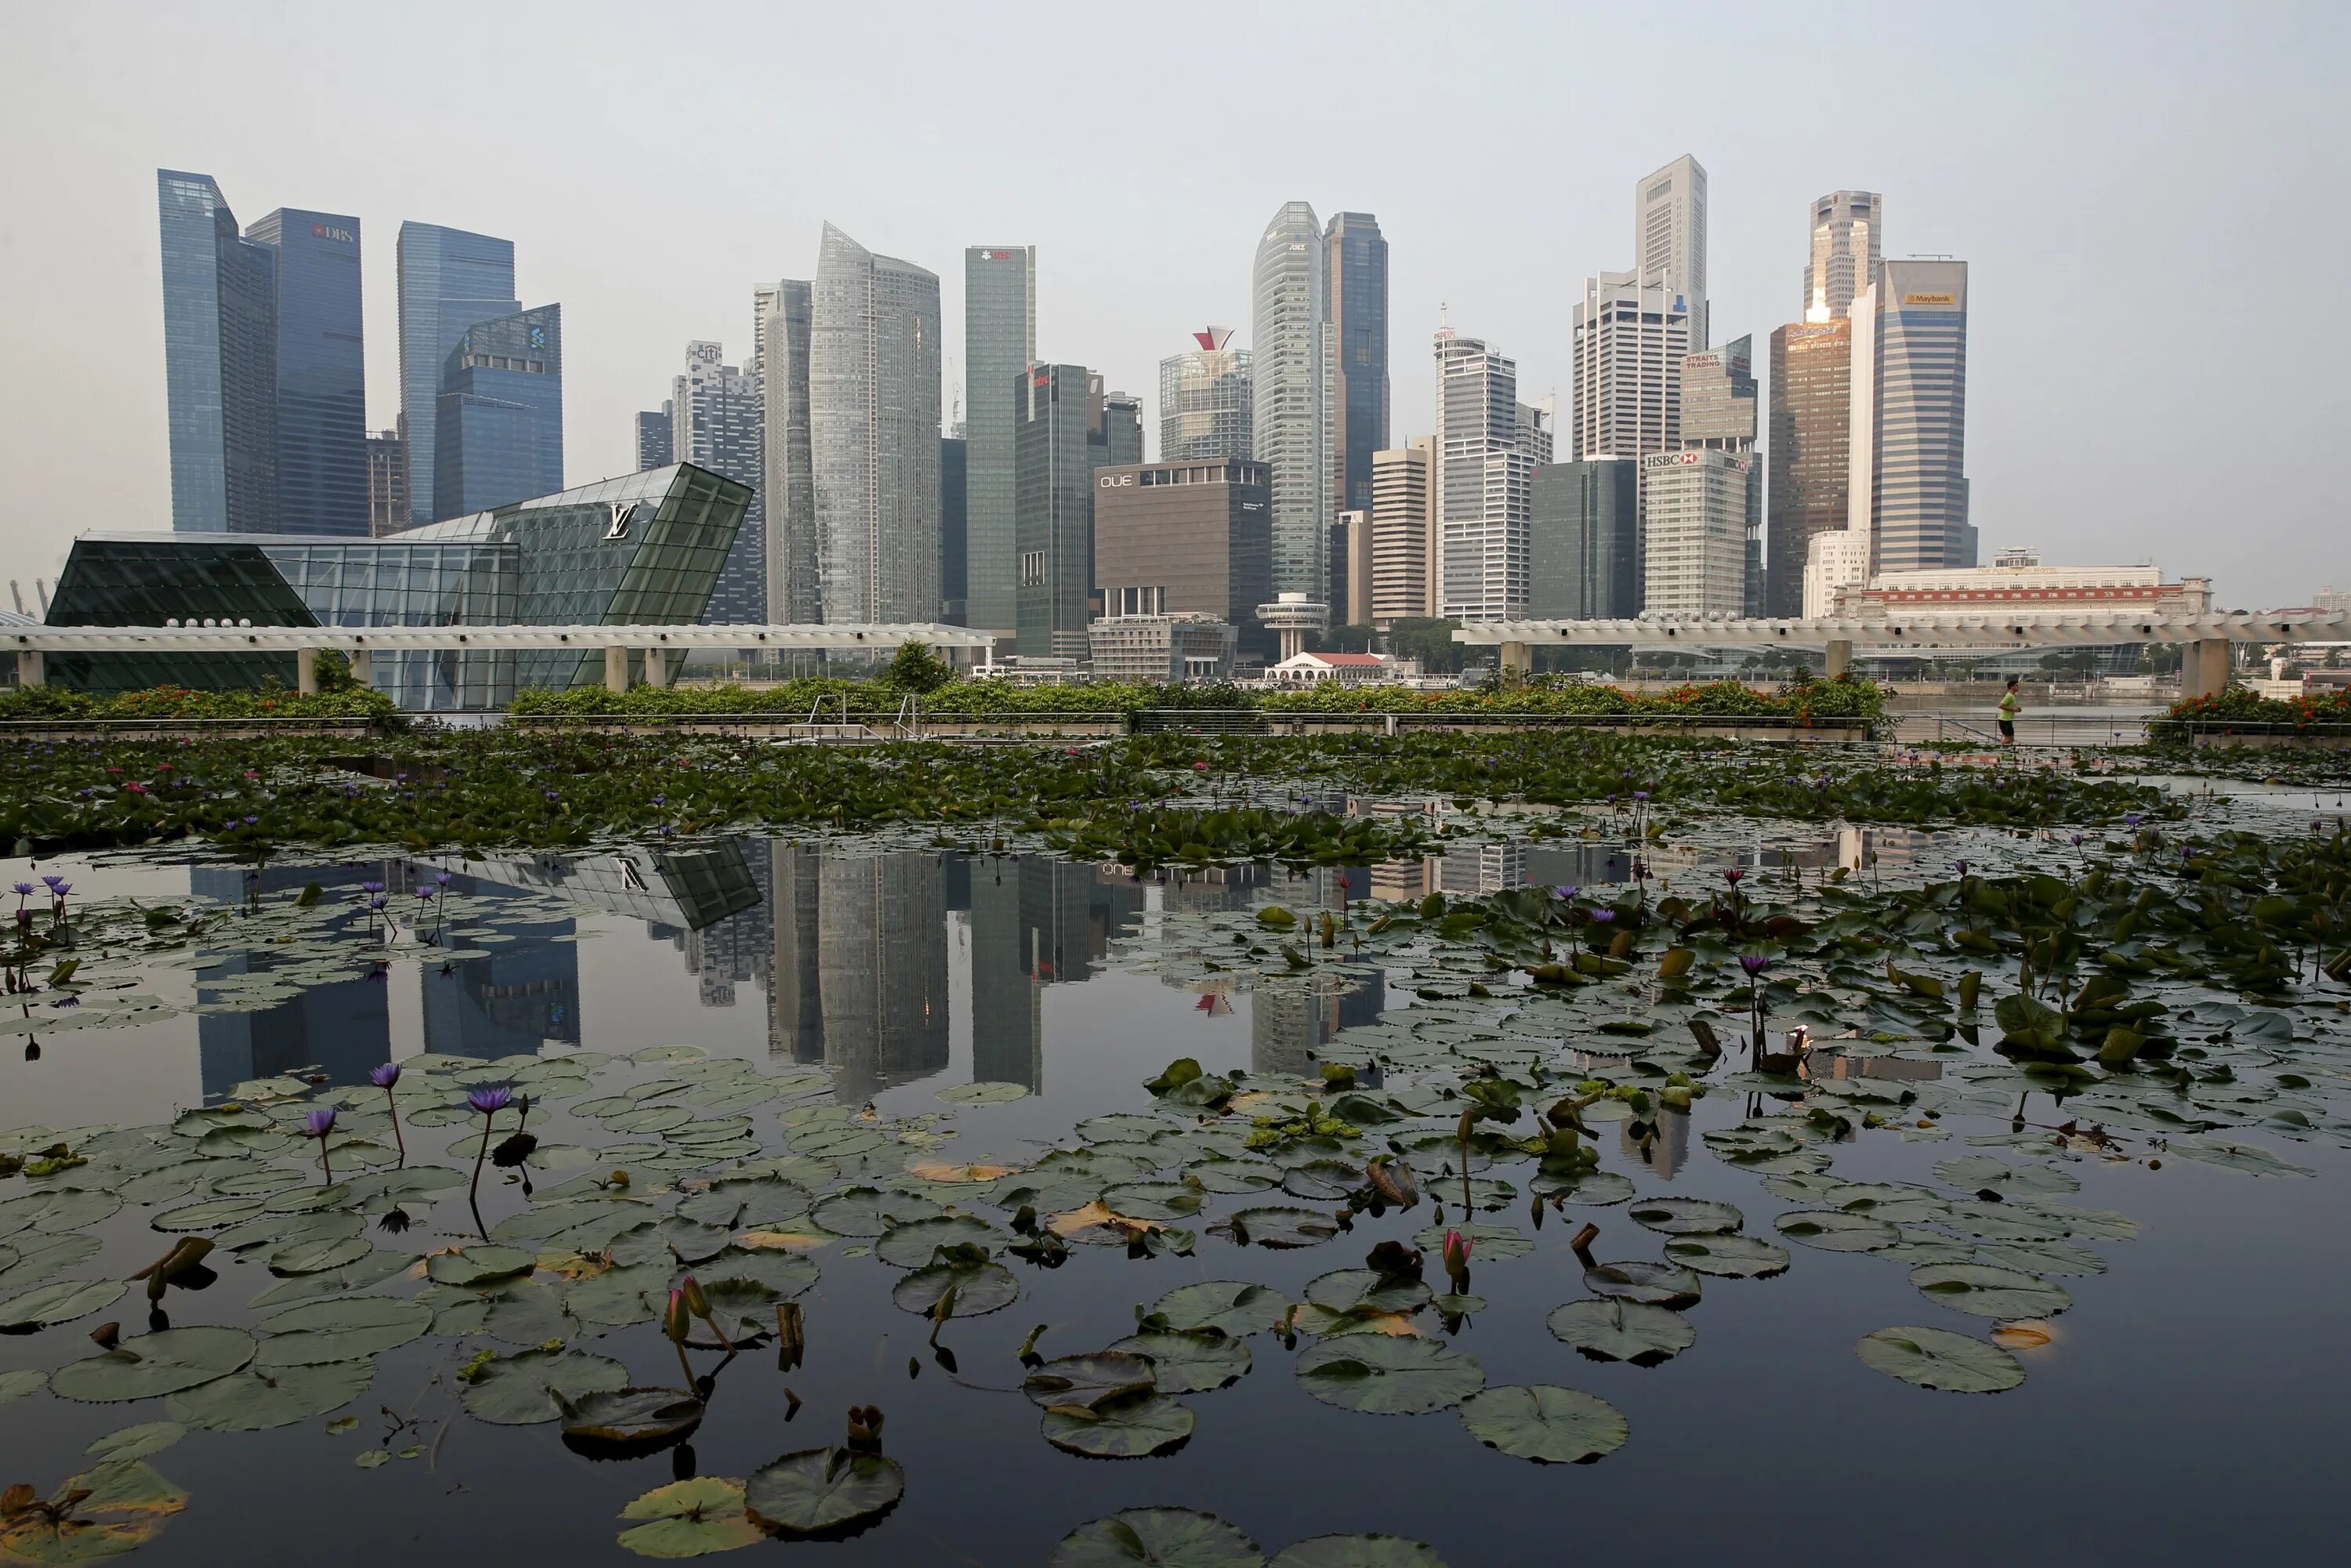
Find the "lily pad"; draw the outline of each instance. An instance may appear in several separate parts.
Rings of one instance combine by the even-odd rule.
[[[166,1405],[172,1417],[190,1427],[224,1431],[259,1431],[292,1425],[340,1407],[364,1394],[374,1378],[373,1362],[362,1360],[281,1367],[266,1371],[255,1365],[172,1395]]]
[[[1818,1249],[1843,1252],[1873,1251],[1902,1240],[1896,1225],[1862,1214],[1823,1209],[1790,1211],[1775,1218],[1773,1226],[1784,1238]]]
[[[1626,1211],[1629,1218],[1649,1229],[1669,1235],[1727,1233],[1740,1231],[1745,1219],[1741,1211],[1729,1203],[1689,1197],[1640,1198]]]
[[[1131,1509],[1080,1525],[1059,1542],[1047,1568],[1263,1568],[1264,1559],[1258,1543],[1240,1530],[1217,1516],[1187,1509],[1162,1507]]]
[[[1990,1264],[1925,1265],[1911,1270],[1911,1284],[1939,1304],[1978,1316],[2007,1319],[2047,1317],[2064,1312],[2073,1304],[2070,1295],[2062,1288],[2031,1274]]]
[[[1430,1546],[1390,1534],[1370,1533],[1363,1534],[1337,1534],[1311,1538],[1288,1547],[1271,1560],[1266,1568],[1447,1568],[1443,1558]]]
[[[1677,1264],[1635,1261],[1600,1263],[1583,1271],[1583,1285],[1597,1295],[1609,1296],[1632,1302],[1677,1308],[1696,1303],[1702,1291],[1698,1274]]]
[[[1172,1394],[1207,1392],[1226,1387],[1251,1370],[1252,1357],[1247,1343],[1215,1328],[1184,1331],[1144,1332],[1112,1343],[1109,1351],[1141,1356],[1150,1361],[1159,1392]]]
[[[1791,1256],[1785,1249],[1758,1238],[1726,1234],[1686,1234],[1672,1236],[1663,1246],[1668,1259],[1702,1274],[1729,1278],[1766,1278],[1783,1272],[1790,1267]]]
[[[162,1396],[192,1388],[240,1370],[251,1361],[257,1348],[253,1338],[240,1330],[208,1325],[162,1330],[124,1340],[120,1349],[131,1353],[110,1352],[57,1368],[51,1375],[51,1390],[59,1396],[89,1403],[122,1402]]]
[[[1477,1359],[1433,1340],[1364,1335],[1322,1340],[1298,1356],[1295,1375],[1311,1396],[1326,1403],[1370,1414],[1420,1414],[1454,1406],[1486,1385],[1484,1369]]]
[[[1167,1327],[1177,1332],[1214,1328],[1237,1338],[1277,1328],[1288,1315],[1293,1303],[1286,1295],[1269,1287],[1241,1281],[1208,1281],[1179,1287],[1161,1297],[1153,1306],[1151,1315],[1164,1319]]]
[[[2023,1368],[2009,1352],[1973,1337],[1934,1327],[1905,1326],[1880,1329],[1860,1338],[1855,1348],[1862,1360],[1874,1369],[1923,1387],[1962,1393],[1997,1393],[2018,1386],[2024,1379]]]
[[[618,1544],[640,1555],[662,1559],[679,1559],[733,1550],[765,1540],[762,1531],[746,1516],[744,1483],[722,1478],[695,1477],[660,1487],[633,1500],[622,1510],[622,1519],[646,1521],[619,1532]]]
[[[1145,1458],[1171,1452],[1189,1439],[1196,1421],[1192,1411],[1177,1399],[1155,1392],[1144,1391],[1110,1397],[1094,1406],[1056,1405],[1043,1411],[1042,1432],[1048,1441],[1065,1451],[1102,1458]]]
[[[1029,1092],[1024,1085],[1007,1082],[973,1082],[949,1087],[937,1092],[936,1099],[952,1104],[982,1105],[1003,1103],[1027,1097]]]
[[[1113,1351],[1055,1358],[1032,1370],[1022,1382],[1022,1390],[1035,1404],[1047,1408],[1061,1406],[1092,1406],[1111,1398],[1156,1389],[1155,1364],[1136,1354]]]
[[[21,1333],[72,1321],[114,1303],[128,1287],[120,1281],[59,1280],[39,1286],[0,1303],[0,1333]]]
[[[27,1396],[47,1385],[47,1374],[36,1369],[21,1369],[0,1373],[0,1406]]]
[[[745,1486],[744,1502],[749,1517],[764,1529],[789,1539],[841,1539],[876,1522],[896,1506],[904,1492],[904,1474],[897,1462],[885,1457],[833,1448],[803,1450],[784,1456],[754,1472]]]
[[[1695,1343],[1696,1330],[1680,1312],[1662,1307],[1611,1297],[1569,1302],[1553,1311],[1547,1322],[1552,1333],[1590,1358],[1605,1361],[1626,1361],[1644,1367],[1657,1364],[1688,1348]]]
[[[496,1357],[479,1366],[461,1396],[465,1411],[485,1422],[502,1425],[527,1425],[557,1420],[562,1414],[555,1392],[575,1400],[593,1392],[616,1390],[628,1385],[627,1369],[619,1362],[571,1350],[549,1351],[542,1348],[526,1351],[510,1357]]]
[[[969,1243],[993,1250],[1004,1239],[993,1227],[981,1220],[966,1216],[946,1215],[893,1227],[883,1233],[875,1245],[872,1255],[893,1267],[911,1269],[928,1263],[937,1247]]]
[[[266,1265],[274,1275],[287,1276],[316,1274],[338,1269],[360,1261],[373,1248],[363,1235],[303,1240],[281,1247],[271,1253]]]
[[[1236,1239],[1276,1249],[1301,1249],[1322,1244],[1337,1234],[1338,1226],[1328,1212],[1285,1206],[1265,1206],[1236,1211],[1229,1222]]]
[[[187,1428],[180,1422],[166,1420],[142,1423],[121,1428],[95,1439],[85,1448],[84,1453],[104,1459],[121,1460],[141,1458],[172,1446],[186,1434]]]
[[[669,1387],[626,1387],[615,1390],[591,1392],[574,1401],[557,1396],[563,1420],[563,1433],[567,1445],[593,1458],[614,1458],[652,1452],[684,1440],[698,1427],[706,1410],[703,1399],[686,1389]]]
[[[54,1520],[46,1511],[35,1510],[9,1516],[0,1526],[0,1561],[47,1564],[68,1564],[90,1562],[131,1551],[152,1538],[165,1520],[184,1509],[188,1493],[138,1459],[116,1459],[68,1479],[62,1490],[80,1499],[67,1520]]]
[[[852,1187],[825,1198],[815,1205],[810,1216],[819,1226],[839,1237],[878,1238],[889,1228],[938,1217],[944,1212],[941,1205],[928,1199],[872,1187]]]
[[[1334,1312],[1408,1312],[1431,1300],[1431,1288],[1418,1279],[1383,1274],[1372,1269],[1349,1269],[1326,1273],[1309,1282],[1304,1292],[1306,1301]]]
[[[423,1301],[376,1296],[343,1295],[295,1306],[262,1322],[256,1328],[264,1337],[253,1361],[257,1371],[363,1359],[411,1342],[425,1333],[434,1325],[434,1310]]]
[[[903,1310],[920,1315],[930,1315],[950,1287],[956,1291],[950,1312],[953,1317],[977,1317],[1003,1308],[1019,1297],[1019,1284],[1012,1273],[994,1262],[970,1264],[941,1262],[917,1269],[899,1281],[892,1291],[892,1301]]]
[[[474,1288],[528,1275],[536,1268],[536,1253],[494,1243],[483,1243],[432,1254],[426,1263],[427,1277],[436,1283],[460,1288]]]
[[[1583,1392],[1552,1385],[1503,1385],[1485,1389],[1464,1399],[1459,1412],[1464,1425],[1479,1440],[1507,1454],[1543,1463],[1588,1463],[1621,1447],[1630,1435],[1623,1412],[1606,1401]]]
[[[2170,1153],[2215,1168],[2256,1176],[2314,1176],[2316,1171],[2286,1160],[2264,1146],[2214,1137],[2172,1138],[2168,1146]]]
[[[575,1281],[562,1295],[564,1312],[583,1322],[607,1327],[623,1327],[653,1320],[661,1314],[672,1280],[673,1270],[657,1263],[616,1266]]]
[[[1506,1260],[1527,1256],[1534,1250],[1533,1241],[1511,1226],[1482,1222],[1429,1227],[1416,1234],[1413,1244],[1432,1258],[1441,1256],[1447,1232],[1456,1229],[1472,1243],[1472,1263]]]

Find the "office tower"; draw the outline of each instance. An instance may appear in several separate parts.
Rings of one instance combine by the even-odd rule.
[[[1140,463],[1142,444],[1139,402],[1127,394],[1104,392],[1102,377],[1081,366],[1038,364],[1020,373],[1015,432],[1016,518],[1019,577],[1016,610],[1019,649],[1024,657],[1085,657],[1093,575],[1093,506],[1095,468]]]
[[[1883,196],[1874,192],[1838,191],[1816,199],[1813,204],[1811,252],[1805,267],[1803,322],[1817,324],[1845,318],[1855,298],[1874,280],[1882,256]]]
[[[1573,434],[1567,448],[1576,460],[1603,455],[1634,457],[1672,449],[1679,441],[1681,360],[1694,348],[1689,298],[1682,290],[1643,280],[1634,273],[1602,273],[1585,280],[1583,299],[1574,310]]]
[[[941,619],[951,624],[967,624],[968,442],[966,436],[941,437]]]
[[[1174,464],[1163,459],[1159,464],[1104,466],[1094,475],[1094,580],[1102,591],[1103,614],[1114,616],[1207,613],[1238,629],[1240,649],[1263,658],[1272,653],[1273,640],[1256,621],[1256,608],[1271,598],[1270,494],[1265,465],[1229,459]]]
[[[1435,613],[1430,561],[1434,531],[1431,500],[1430,455],[1426,438],[1419,438],[1408,448],[1384,450],[1374,454],[1373,470],[1374,503],[1372,516],[1373,625],[1384,632],[1398,621],[1428,617]]]
[[[1635,190],[1635,251],[1641,282],[1664,282],[1667,292],[1686,295],[1689,305],[1691,348],[1705,349],[1710,342],[1708,315],[1707,238],[1707,175],[1693,157],[1684,155],[1639,181]]]
[[[1770,378],[1768,522],[1769,563],[1765,613],[1782,618],[1803,614],[1803,575],[1813,537],[1847,528],[1855,324],[1846,315],[1850,300],[1830,319],[1787,324],[1774,329],[1770,340]]]
[[[660,410],[640,411],[634,418],[638,472],[665,466],[676,461],[674,428],[673,404],[666,399]]]
[[[810,374],[813,291],[810,281],[784,279],[766,293],[768,304],[758,335],[760,391],[765,446],[763,463],[766,620],[774,623],[813,624],[826,619],[822,595],[822,538],[818,520],[812,463]]]
[[[1343,625],[1372,626],[1374,580],[1372,514],[1368,509],[1343,511],[1333,528],[1334,578],[1344,591],[1332,601],[1332,613]]]
[[[205,174],[157,171],[164,319],[168,423],[174,531],[274,532],[277,526],[277,251],[244,238],[219,187]]]
[[[827,223],[812,293],[809,379],[814,513],[821,545],[821,591],[825,618],[831,622],[920,622],[935,621],[939,613],[939,447],[941,402],[939,288],[936,275],[904,260],[874,255]]]
[[[751,486],[756,495],[764,491],[764,401],[753,371],[725,364],[722,344],[706,341],[689,342],[685,371],[673,380],[670,405],[676,457]],[[756,501],[734,541],[704,619],[706,624],[763,623],[768,621],[767,547]]]
[[[1335,358],[1334,404],[1330,420],[1334,444],[1331,457],[1334,477],[1333,509],[1368,511],[1372,506],[1372,455],[1389,444],[1388,247],[1374,214],[1343,211],[1332,216],[1324,235],[1327,271],[1325,286],[1331,342]]]
[[[1641,603],[1636,570],[1639,525],[1637,461],[1606,455],[1537,467],[1532,479],[1528,617],[1537,619],[1616,619],[1635,616]]]
[[[1322,228],[1308,203],[1286,203],[1265,231],[1256,253],[1252,287],[1252,445],[1256,459],[1269,466],[1273,498],[1272,539],[1274,589],[1321,603],[1328,587],[1326,533],[1333,488],[1330,462],[1335,357],[1329,341]]]
[[[439,225],[403,222],[397,241],[401,384],[401,432],[408,443],[410,502],[414,523],[423,524],[458,515],[463,508],[443,504],[435,495],[437,411],[444,367],[465,330],[478,323],[512,315],[522,308],[515,289],[513,242]]]
[[[1742,336],[1720,349],[1686,356],[1682,363],[1681,448],[1754,456],[1758,434],[1758,390],[1751,365],[1751,337]],[[1765,586],[1762,561],[1762,465],[1749,464],[1750,492],[1742,530],[1744,598],[1741,614],[1764,614]]]
[[[1017,573],[1014,501],[1014,441],[1017,377],[1036,361],[1036,283],[1034,246],[983,246],[966,249],[965,436],[967,441],[966,615],[969,626],[1008,632],[1016,625]]]
[[[244,237],[275,251],[277,530],[293,534],[364,536],[368,528],[360,221],[356,216],[279,208],[252,225]]]
[[[818,863],[817,977],[822,1020],[824,1065],[834,1073],[836,1092],[843,1102],[856,1103],[888,1087],[940,1071],[948,1066],[950,1023],[943,876],[937,857],[928,852],[893,852],[861,858],[826,858]]]
[[[562,402],[560,307],[549,305],[473,324],[462,332],[443,367],[434,425],[434,503],[462,516],[559,491],[563,488]],[[416,472],[412,424],[411,475]]]
[[[1482,621],[1515,618],[1524,613],[1528,589],[1531,477],[1540,454],[1548,457],[1550,443],[1531,407],[1523,442],[1514,361],[1447,327],[1436,334],[1437,406],[1436,489],[1441,558],[1439,612],[1448,618]]]
[[[1948,259],[1885,260],[1880,266],[1872,329],[1876,413],[1873,439],[1873,570],[1886,572],[1975,566],[1978,531],[1970,524],[1968,484],[1964,471],[1968,263]]]
[[[385,431],[366,436],[365,454],[368,497],[368,531],[371,537],[381,537],[412,526],[406,491],[407,475],[405,444],[395,431]]]
[[[1168,463],[1228,458],[1249,461],[1253,453],[1250,350],[1229,348],[1232,329],[1212,326],[1193,335],[1199,348],[1164,359],[1160,363],[1160,460]]]
[[[1754,459],[1749,455],[1716,450],[1687,450],[1648,455],[1641,460],[1646,475],[1642,498],[1644,532],[1643,611],[1645,614],[1740,616],[1747,612],[1746,582],[1747,542]]]

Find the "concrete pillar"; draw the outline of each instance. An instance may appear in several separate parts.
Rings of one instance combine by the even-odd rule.
[[[297,688],[301,695],[317,695],[319,691],[317,666],[318,650],[311,648],[297,649]]]
[[[644,653],[644,676],[646,685],[655,687],[663,687],[668,684],[668,668],[667,651],[661,648],[649,648]]]
[[[625,693],[628,688],[628,650],[624,647],[606,647],[604,678],[606,688],[616,695]]]
[[[350,672],[354,681],[362,687],[372,686],[371,658],[371,651],[365,648],[352,650],[349,656]]]
[[[1853,646],[1850,641],[1833,641],[1825,644],[1825,677],[1831,680],[1842,679],[1850,672]]]
[[[2211,639],[2191,643],[2185,649],[2182,667],[2183,696],[2190,698],[2220,695],[2228,688],[2231,667],[2231,643],[2226,639]]]
[[[45,680],[44,653],[41,650],[21,649],[16,655],[19,687],[35,687],[42,685]]]
[[[1499,643],[1499,663],[1502,670],[1524,674],[1531,670],[1531,645],[1523,642],[1506,642]]]

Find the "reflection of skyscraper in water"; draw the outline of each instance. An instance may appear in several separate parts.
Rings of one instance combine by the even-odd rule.
[[[772,951],[768,998],[770,1054],[807,1064],[824,1061],[822,1001],[818,963],[820,858],[814,850],[772,841],[768,847]]]
[[[1635,1135],[1633,1119],[1619,1123],[1620,1151],[1626,1165],[1644,1164],[1657,1178],[1670,1181],[1687,1162],[1691,1116],[1669,1111],[1660,1111],[1655,1124],[1655,1134],[1644,1150],[1641,1140]]]
[[[1528,847],[1522,843],[1501,843],[1453,851],[1443,857],[1439,878],[1442,890],[1448,894],[1479,894],[1526,884]]]
[[[828,859],[818,866],[818,977],[823,1023],[824,1059],[844,1096],[859,1097],[943,1070],[949,1061],[949,1019],[943,879],[935,855],[902,852],[859,859]]]
[[[1332,970],[1293,980],[1262,982],[1250,997],[1251,1062],[1254,1073],[1307,1077],[1318,1072],[1313,1061],[1342,1029],[1376,1022],[1384,1008],[1384,976],[1375,970],[1368,975],[1343,975]]]
[[[1573,886],[1590,888],[1628,882],[1631,875],[1631,855],[1626,849],[1600,842],[1527,847],[1522,875],[1526,885],[1540,887]]]
[[[537,1054],[550,1041],[577,1047],[581,1041],[578,948],[575,922],[568,918],[518,923],[500,922],[499,929],[516,936],[487,957],[459,960],[452,976],[428,964],[423,967],[423,1041],[428,1051],[486,1061],[511,1054]],[[452,893],[480,892],[459,879],[449,885]]]
[[[326,1072],[340,1083],[363,1082],[368,1071],[390,1057],[388,981],[355,977],[350,980],[305,986],[300,997],[265,1009],[200,1014],[198,1020],[201,1082],[207,1101],[226,1094],[236,1082],[310,1067]],[[208,999],[204,982],[256,972],[253,955],[239,953],[202,973],[197,994],[200,1001]]]
[[[1370,868],[1370,894],[1374,898],[1384,900],[1420,899],[1437,889],[1442,861],[1437,857],[1388,862]]]
[[[1114,939],[1134,926],[1144,908],[1144,889],[1131,879],[1066,862],[1029,859],[972,862],[970,883],[974,1026],[973,1071],[975,1081],[1019,1082],[1037,1092],[1042,1088],[1041,987],[1088,978]]]
[[[757,902],[720,921],[683,934],[682,944],[688,970],[698,977],[698,999],[704,1007],[734,1007],[737,985],[747,983],[770,984],[768,967],[773,959],[774,877],[770,857],[757,845],[735,845],[758,892]]]
[[[1270,882],[1270,873],[1262,863],[1246,862],[1166,874],[1163,883],[1164,907],[1170,911],[1228,912],[1249,908],[1256,890]]]

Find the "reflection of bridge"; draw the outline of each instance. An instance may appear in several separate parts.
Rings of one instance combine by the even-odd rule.
[[[297,627],[236,625],[127,626],[11,626],[0,633],[0,645],[16,649],[20,685],[41,685],[45,653],[295,653],[300,691],[316,692],[315,656],[323,648],[348,653],[355,678],[366,683],[373,653],[603,650],[607,687],[625,690],[631,654],[643,653],[647,685],[667,685],[670,657],[697,651],[770,648],[781,651],[890,651],[910,639],[935,648],[992,649],[995,633],[938,623],[844,623],[837,624],[328,626]]]
[[[1504,669],[1530,669],[1533,645],[1669,647],[1776,646],[1823,650],[1826,673],[1834,678],[1848,670],[1856,645],[1879,654],[1976,648],[2103,646],[2127,643],[2179,643],[2189,645],[2183,665],[2184,695],[2216,695],[2227,685],[2231,644],[2351,642],[2351,612],[2334,611],[2160,612],[2143,610],[2034,607],[2003,612],[1903,613],[1779,620],[1704,616],[1470,622],[1453,632],[1457,643],[1499,647]]]

